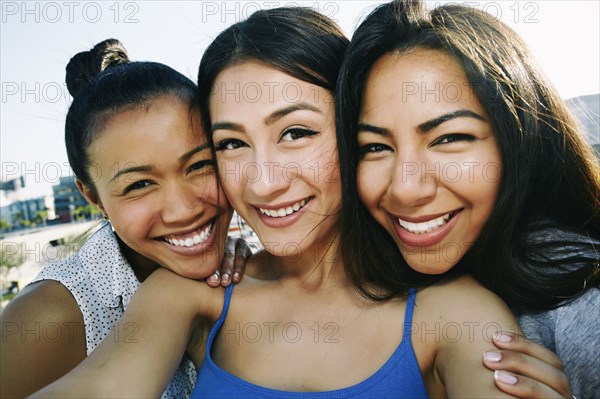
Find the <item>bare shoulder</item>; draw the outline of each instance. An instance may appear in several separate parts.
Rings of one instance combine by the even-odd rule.
[[[2,344],[0,373],[2,382],[1,397],[18,397],[28,395],[59,378],[74,367],[86,357],[86,342],[84,320],[75,300],[67,288],[57,281],[45,280],[26,287],[18,296],[9,303],[0,316],[2,328]]]
[[[417,297],[417,304],[437,309],[433,314],[442,315],[450,315],[455,318],[463,319],[481,316],[485,318],[494,312],[507,316],[512,320],[512,314],[506,304],[495,294],[486,288],[469,275],[464,275],[444,280],[423,290]]]
[[[493,334],[499,331],[520,332],[520,329],[510,310],[500,298],[480,284],[470,276],[462,276],[442,281],[421,291],[417,295],[415,306],[415,319],[422,332],[420,336],[421,340],[413,340],[418,359],[422,353],[420,364],[426,366],[426,378],[428,389],[432,392],[445,392],[446,397],[509,397],[497,389],[494,383],[492,372],[483,366],[481,359],[484,352],[496,349],[491,341]]]
[[[25,287],[6,307],[2,313],[2,320],[5,322],[10,319],[16,319],[20,321],[26,322],[27,320],[39,322],[80,321],[83,328],[83,317],[75,299],[70,292],[64,285],[57,281],[51,280],[44,280]]]

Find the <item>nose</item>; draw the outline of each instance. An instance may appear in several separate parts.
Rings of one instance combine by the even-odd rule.
[[[436,168],[435,164],[424,159],[412,156],[399,158],[397,160],[392,181],[388,191],[391,199],[399,205],[405,207],[414,207],[424,205],[432,201],[436,194],[439,171]]]
[[[275,157],[264,154],[257,154],[253,162],[248,163],[244,166],[242,171],[243,175],[243,179],[246,184],[248,189],[257,200],[266,201],[275,198],[287,190],[291,181],[286,170],[286,165]]]
[[[206,205],[204,199],[197,192],[198,190],[191,183],[181,182],[173,182],[163,191],[162,200],[162,219],[165,224],[177,224],[184,225],[192,222],[197,218],[205,211]]]

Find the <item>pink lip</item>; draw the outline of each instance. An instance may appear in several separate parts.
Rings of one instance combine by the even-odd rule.
[[[274,218],[266,215],[261,212],[258,208],[269,209],[279,209],[285,207],[290,206],[300,201],[291,202],[279,204],[275,207],[271,206],[255,206],[255,211],[262,222],[267,226],[273,228],[282,228],[287,227],[293,224],[306,212],[308,204],[312,201],[313,197],[308,197],[307,201],[303,207],[297,211],[289,215],[282,217]]]
[[[440,243],[450,232],[457,223],[460,217],[462,209],[455,213],[453,217],[446,224],[435,230],[429,233],[419,234],[412,233],[401,227],[398,221],[398,218],[390,214],[393,225],[399,238],[405,245],[417,247],[429,247]],[[414,223],[417,223],[434,219],[444,215],[448,212],[433,216],[428,216],[410,219],[402,217],[401,219]]]

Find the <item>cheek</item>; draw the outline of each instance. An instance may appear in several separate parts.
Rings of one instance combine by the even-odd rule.
[[[377,207],[378,201],[382,195],[383,177],[380,173],[378,174],[373,166],[365,163],[360,163],[357,172],[358,196],[371,212]]]
[[[219,183],[215,174],[200,177],[192,183],[192,188],[195,192],[195,195],[208,205],[212,205],[221,208],[227,208],[229,205],[225,194]]]
[[[152,220],[155,209],[144,201],[138,201],[126,204],[113,204],[107,210],[111,223],[123,241],[132,248],[136,248],[136,242],[145,239],[152,224]]]

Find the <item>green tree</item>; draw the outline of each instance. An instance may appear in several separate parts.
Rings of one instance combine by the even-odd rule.
[[[0,248],[0,273],[2,276],[2,281],[6,281],[6,277],[11,269],[20,266],[24,261],[21,250],[20,246],[16,243],[5,243]]]
[[[40,210],[36,211],[36,216],[34,220],[36,224],[41,224],[44,226],[46,226],[46,224],[48,216],[48,210],[46,209],[42,209],[44,210]]]
[[[11,226],[6,219],[0,219],[0,231],[9,230]]]
[[[79,221],[90,219],[90,220],[97,219],[99,214],[101,214],[95,206],[89,204],[85,204],[87,205],[77,207],[73,212],[75,219]]]

